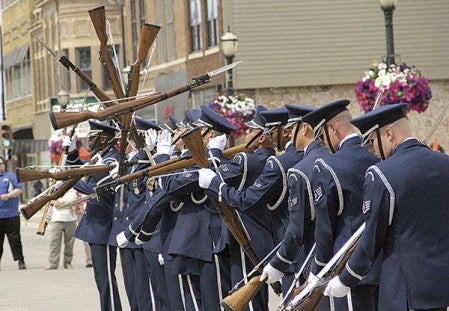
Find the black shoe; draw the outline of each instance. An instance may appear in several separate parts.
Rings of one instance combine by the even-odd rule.
[[[84,266],[87,268],[89,268],[93,267],[93,264],[92,263],[88,263]]]
[[[25,270],[26,268],[25,262],[23,260],[19,260],[18,263],[19,270]]]

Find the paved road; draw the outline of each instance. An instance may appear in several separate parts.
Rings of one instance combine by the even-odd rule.
[[[0,280],[0,311],[82,311],[100,310],[97,291],[93,277],[93,272],[91,268],[85,268],[83,244],[77,239],[75,244],[73,263],[74,270],[66,270],[60,267],[56,270],[47,271],[43,269],[47,264],[49,245],[49,235],[40,236],[36,234],[37,223],[40,219],[40,214],[36,214],[29,222],[22,221],[22,239],[27,270],[18,270],[17,262],[13,261],[8,242],[4,242],[4,252],[1,263]],[[130,311],[126,298],[121,271],[120,262],[118,262],[116,274],[122,301],[123,311]],[[274,296],[269,310],[276,310],[277,297]]]

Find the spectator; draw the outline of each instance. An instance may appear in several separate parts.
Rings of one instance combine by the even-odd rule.
[[[33,186],[33,197],[35,197],[44,191],[44,187],[43,183],[39,180],[37,180],[33,183],[32,188]]]
[[[3,157],[0,157],[0,235],[0,260],[3,253],[3,245],[5,234],[7,235],[8,241],[10,246],[14,261],[18,261],[18,266],[20,270],[26,269],[24,259],[20,233],[20,219],[18,210],[19,198],[18,198],[22,193],[22,185],[18,182],[15,174],[5,171],[5,161]]]
[[[64,240],[64,250],[63,265],[65,269],[72,269],[73,248],[75,239],[74,237],[74,233],[76,226],[77,218],[73,206],[69,204],[78,198],[75,190],[71,189],[63,195],[64,196],[52,202],[49,212],[48,211],[51,221],[51,227],[49,265],[45,267],[45,270],[53,270],[57,269],[59,264],[61,253],[62,244],[61,241]]]

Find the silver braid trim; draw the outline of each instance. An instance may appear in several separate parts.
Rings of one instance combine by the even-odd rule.
[[[298,174],[304,181],[306,183],[307,191],[309,197],[309,201],[311,216],[311,220],[312,222],[315,218],[315,211],[314,198],[310,180],[309,179],[307,175],[302,171],[295,168],[292,168],[288,170],[288,174],[296,179],[296,176],[293,174]]]
[[[339,201],[339,209],[337,213],[338,217],[339,216],[342,214],[344,207],[344,201],[342,187],[337,175],[336,174],[334,170],[328,165],[327,164],[323,159],[320,158],[315,161],[321,163],[329,172],[334,180],[335,184],[336,184]]]
[[[267,203],[267,208],[272,211],[276,209],[277,209],[284,199],[288,189],[287,182],[287,175],[284,168],[278,158],[274,156],[268,157],[268,161],[273,160],[278,166],[280,170],[282,178],[282,190],[281,194],[278,199],[274,205],[269,205],[271,204]]]
[[[393,218],[394,214],[395,198],[395,193],[390,183],[389,182],[386,177],[377,166],[373,165],[367,170],[373,169],[378,175],[388,191],[390,195],[390,200],[389,217],[389,221],[388,225],[391,225]]]

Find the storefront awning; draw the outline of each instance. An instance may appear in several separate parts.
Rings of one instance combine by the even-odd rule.
[[[10,53],[7,54],[3,56],[3,65],[4,69],[14,66],[23,62],[27,53],[29,49],[28,45],[19,48]]]
[[[40,140],[26,139],[22,139],[20,140],[14,140],[13,142],[13,146],[12,153],[15,154],[25,154],[38,153],[46,151],[48,151],[49,147],[48,146],[48,140]]]

